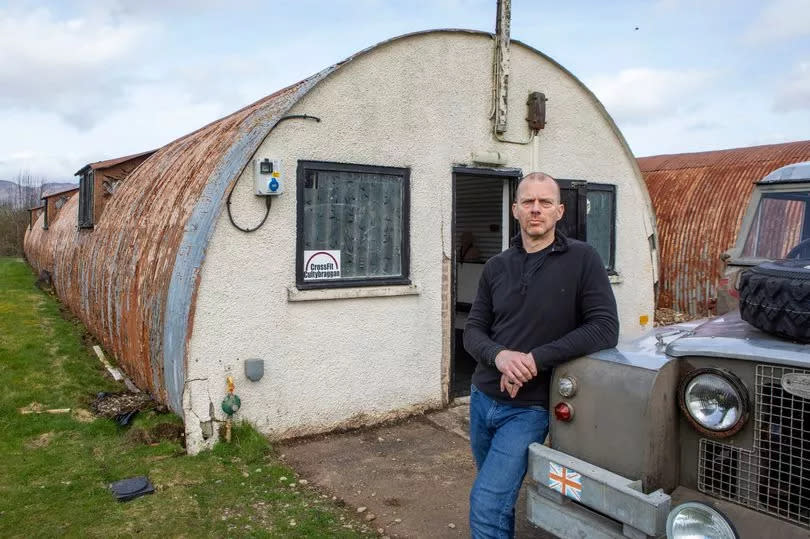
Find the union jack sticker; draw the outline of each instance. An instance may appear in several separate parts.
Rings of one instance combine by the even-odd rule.
[[[580,474],[572,470],[553,462],[549,462],[548,487],[559,492],[566,496],[578,501],[581,500],[582,487]]]

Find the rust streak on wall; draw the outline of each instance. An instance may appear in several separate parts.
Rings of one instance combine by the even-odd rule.
[[[707,301],[715,297],[719,278],[725,266],[719,257],[735,243],[747,205],[756,183],[773,170],[792,163],[810,160],[810,140],[790,143],[697,153],[651,156],[638,159],[655,209],[659,233],[661,266],[658,307],[667,307],[692,314],[702,314],[708,311]]]

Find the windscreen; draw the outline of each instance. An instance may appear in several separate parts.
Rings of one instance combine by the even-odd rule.
[[[744,246],[742,256],[747,257],[773,259],[785,258],[792,248],[810,236],[810,213],[808,213],[808,203],[810,199],[810,193],[804,192],[788,192],[784,193],[766,193],[762,196]]]

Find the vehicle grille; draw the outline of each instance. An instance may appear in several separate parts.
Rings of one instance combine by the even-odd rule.
[[[789,373],[801,373],[810,374],[810,370],[766,365],[757,365],[756,373],[754,428],[754,448],[750,450],[707,439],[700,440],[698,468],[698,488],[701,492],[744,505],[806,526],[810,526],[810,400],[785,392],[781,384],[782,376]]]

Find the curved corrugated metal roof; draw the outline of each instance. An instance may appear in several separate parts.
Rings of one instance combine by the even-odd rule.
[[[54,197],[75,191],[76,191],[80,188],[77,186],[67,188],[57,191],[47,193],[42,195],[41,199],[44,200],[49,198]]]
[[[194,304],[204,254],[229,189],[259,145],[288,110],[315,85],[345,64],[379,47],[414,36],[448,32],[493,37],[489,33],[465,30],[433,30],[396,37],[364,50],[343,61],[179,139],[158,150],[132,172],[105,207],[105,216],[92,231],[80,229],[63,218],[47,231],[35,226],[26,237],[26,252],[34,267],[51,271],[56,292],[138,383],[181,415],[187,341],[191,336]],[[633,157],[623,136],[598,100],[579,80],[548,56],[527,47],[562,70],[589,95],[615,133],[627,157]],[[77,213],[77,200],[71,200],[65,211]]]
[[[86,165],[77,171],[74,175],[77,176],[82,175],[87,169],[97,170],[109,168],[127,161],[141,157],[148,156],[155,153],[158,150],[151,150],[125,156],[91,163]]]
[[[810,141],[795,142],[716,151],[644,157],[637,159],[655,208],[659,235],[661,270],[658,305],[694,314],[707,312],[707,300],[716,297],[717,285],[724,266],[719,256],[734,245],[744,213],[756,182],[780,167],[810,159]]]

